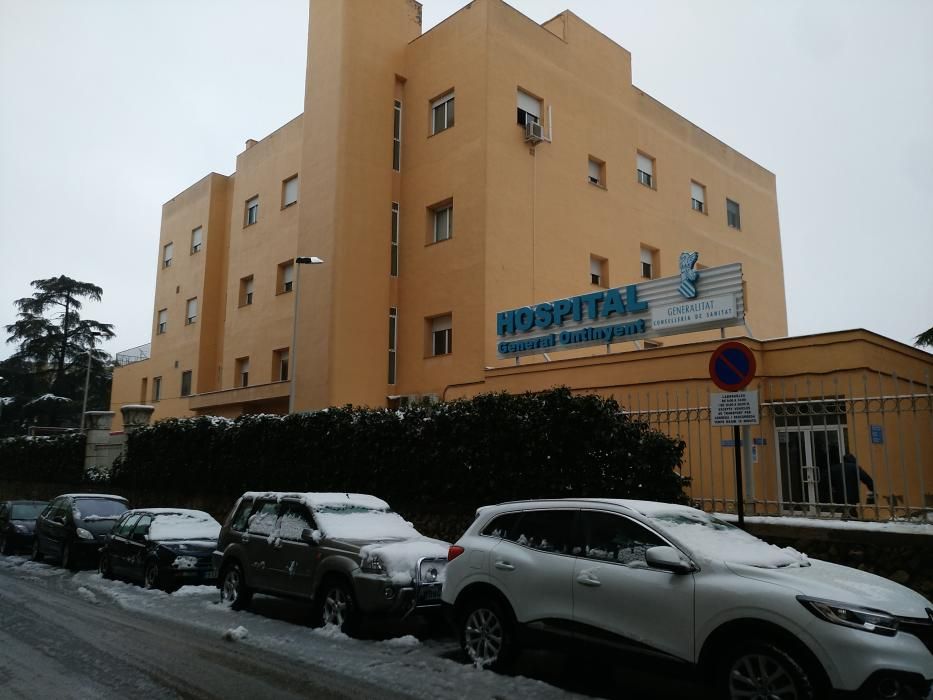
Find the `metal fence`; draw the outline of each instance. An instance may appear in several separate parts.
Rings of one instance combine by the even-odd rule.
[[[147,343],[124,351],[118,352],[115,357],[115,362],[117,366],[123,366],[144,360],[149,359],[151,350],[151,343]]]
[[[933,395],[929,374],[920,382],[891,374],[862,372],[758,382],[758,389],[761,421],[747,432],[751,445],[744,445],[743,485],[746,514],[798,516],[814,518],[933,521]],[[629,414],[686,443],[682,473],[691,480],[687,492],[697,506],[710,511],[735,512],[736,504],[733,428],[712,427],[710,417],[710,390],[699,386],[660,393],[633,393],[619,398]],[[846,454],[854,456],[855,463],[846,463]]]

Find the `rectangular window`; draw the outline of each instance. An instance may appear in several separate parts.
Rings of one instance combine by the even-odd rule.
[[[245,387],[249,385],[249,363],[250,365],[249,357],[243,357],[241,358],[237,358],[235,362],[236,372],[235,382],[237,387]]]
[[[155,402],[161,400],[161,393],[162,377],[158,376],[153,378],[152,389],[152,401]]]
[[[254,277],[251,275],[240,279],[239,292],[239,306],[251,305],[253,302],[254,286]]]
[[[393,148],[393,171],[400,171],[400,157],[402,118],[402,103],[395,99],[394,104]]]
[[[182,371],[181,380],[181,386],[180,395],[183,397],[190,396],[192,392],[192,370]]]
[[[739,230],[741,229],[740,214],[740,207],[738,203],[728,199],[726,200],[727,212],[727,222],[728,226]]]
[[[278,266],[277,293],[279,294],[291,292],[293,288],[294,270],[294,261],[290,261],[282,263]]]
[[[452,316],[449,314],[437,317],[430,320],[431,326],[431,343],[432,355],[436,356],[448,354],[452,353]]]
[[[588,182],[598,186],[605,187],[605,162],[590,156],[588,160]]]
[[[641,270],[641,276],[646,279],[653,279],[656,275],[656,268],[655,261],[656,251],[643,246],[640,250]]]
[[[163,251],[162,267],[167,268],[171,266],[173,258],[173,243],[170,242],[164,246]]]
[[[522,90],[517,90],[517,123],[523,127],[530,122],[540,123],[542,108],[541,100],[530,95]]]
[[[431,105],[432,111],[432,134],[436,134],[453,126],[454,126],[454,92],[452,91],[433,101]]]
[[[396,377],[397,365],[396,361],[397,341],[397,307],[390,307],[389,318],[388,353],[388,384],[392,385],[396,384]]]
[[[197,253],[202,249],[203,241],[203,231],[201,226],[200,226],[192,230],[191,237],[191,254]]]
[[[167,309],[161,309],[158,313],[157,334],[165,334],[167,327]]]
[[[390,272],[390,276],[397,277],[399,273],[399,205],[397,202],[392,202],[391,227]]]
[[[590,260],[590,270],[591,284],[604,287],[608,286],[607,263],[606,259],[591,255]]]
[[[192,324],[196,321],[198,313],[198,302],[197,298],[192,298],[187,300],[186,307],[186,317],[185,324],[188,325]]]
[[[247,200],[245,206],[245,227],[254,224],[258,221],[259,199],[258,195]]]
[[[705,186],[702,185],[694,181],[691,181],[691,205],[693,210],[701,213],[705,213]]]
[[[283,182],[282,209],[290,206],[298,201],[298,175],[294,175]]]
[[[452,237],[453,229],[453,202],[445,204],[438,205],[432,209],[433,229],[433,242],[438,242],[447,240]]]
[[[637,153],[637,176],[638,182],[650,188],[654,188],[654,159],[641,153]]]
[[[289,377],[289,348],[284,348],[274,352],[273,381],[287,381]]]

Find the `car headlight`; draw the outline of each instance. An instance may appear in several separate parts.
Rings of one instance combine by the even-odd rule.
[[[28,534],[28,530],[25,526],[13,523],[14,532],[18,534]]]
[[[899,625],[897,618],[883,611],[852,605],[802,596],[798,596],[798,600],[811,612],[818,617],[828,622],[886,636],[895,636]]]
[[[365,572],[370,573],[381,574],[385,574],[385,568],[383,563],[378,555],[371,555],[364,560],[361,569]]]
[[[78,527],[80,528],[76,528],[76,534],[79,538],[87,540],[94,540],[94,535],[86,529]]]
[[[173,562],[172,566],[177,569],[192,569],[197,567],[197,558],[193,556],[181,555],[183,556],[176,556]]]

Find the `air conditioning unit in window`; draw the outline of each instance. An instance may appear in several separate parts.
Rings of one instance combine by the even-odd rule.
[[[543,129],[543,125],[537,122],[528,120],[525,125],[525,141],[533,144],[534,145],[546,139]]]

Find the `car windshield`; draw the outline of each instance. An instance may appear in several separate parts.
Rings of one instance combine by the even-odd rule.
[[[45,502],[37,504],[13,504],[11,511],[11,519],[16,520],[35,520],[46,506]]]
[[[682,544],[695,556],[764,568],[780,568],[790,566],[809,566],[806,556],[790,548],[782,548],[769,544],[738,528],[712,515],[699,511],[686,511],[657,512],[650,515],[650,520],[663,532]]]
[[[101,498],[95,499],[75,499],[73,511],[75,518],[86,522],[90,522],[98,520],[118,520],[120,517],[128,508],[124,502]]]
[[[207,513],[196,511],[182,511],[170,513],[157,514],[151,524],[148,535],[150,540],[160,541],[175,540],[217,540],[221,527],[219,523]]]
[[[372,508],[357,504],[336,504],[332,505],[315,505],[313,514],[327,537],[340,539],[363,540],[379,540],[404,539],[420,537],[420,533],[408,522],[398,514],[388,509]]]

